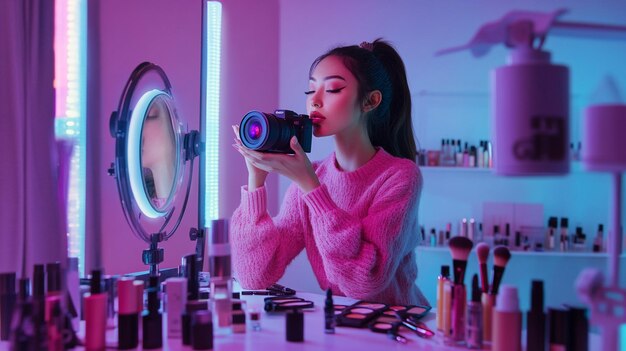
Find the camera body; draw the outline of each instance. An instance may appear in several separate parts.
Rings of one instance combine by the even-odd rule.
[[[295,153],[290,146],[290,139],[295,136],[304,151],[308,153],[311,149],[313,126],[312,121],[308,115],[297,114],[296,112],[288,110],[276,110],[273,114],[253,110],[247,113],[243,118],[241,122],[239,132],[241,141],[244,146],[250,149],[265,152],[291,154]]]

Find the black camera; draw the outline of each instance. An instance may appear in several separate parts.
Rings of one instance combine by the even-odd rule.
[[[244,146],[250,149],[265,152],[294,154],[290,146],[290,139],[295,135],[303,150],[308,153],[311,149],[312,131],[313,127],[312,120],[306,115],[301,115],[289,110],[276,110],[273,114],[256,111],[249,111],[243,118],[241,122],[239,131],[241,140]]]

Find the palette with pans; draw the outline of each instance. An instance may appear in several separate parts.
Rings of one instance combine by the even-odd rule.
[[[346,326],[360,328],[366,327],[370,321],[379,316],[382,312],[388,308],[388,305],[380,303],[365,301],[359,301],[352,305],[340,309],[341,312],[337,315],[337,324],[340,326]],[[337,306],[335,306],[335,311],[337,314]]]
[[[337,316],[337,324],[340,326],[347,326],[359,328],[364,328],[372,321],[378,318],[386,317],[398,320],[403,319],[407,319],[416,322],[427,314],[431,310],[431,306],[404,305],[388,305],[381,303],[365,301],[360,301],[350,306],[340,305],[335,305],[335,313]]]

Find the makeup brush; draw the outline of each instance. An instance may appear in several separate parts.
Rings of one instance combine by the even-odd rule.
[[[490,294],[494,295],[498,295],[498,289],[506,266],[508,262],[511,257],[511,254],[508,248],[504,246],[497,246],[494,250],[494,258],[493,277],[493,281],[491,285],[491,289]]]
[[[449,247],[451,251],[453,259],[454,279],[454,284],[459,284],[463,285],[464,279],[464,275],[466,270],[467,260],[473,246],[473,242],[466,237],[457,236],[449,239]]]
[[[487,263],[489,255],[490,249],[489,245],[481,241],[476,247],[476,251],[479,263],[481,285],[481,289],[483,293],[488,293],[489,289]]]

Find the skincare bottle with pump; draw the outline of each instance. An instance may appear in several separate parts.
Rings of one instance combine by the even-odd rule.
[[[444,330],[444,321],[446,317],[444,314],[444,287],[446,283],[450,284],[450,267],[447,265],[443,265],[441,268],[441,273],[438,278],[437,283],[437,311],[436,315],[437,321],[437,330],[442,331]],[[449,313],[447,317],[449,321]],[[449,308],[448,306],[447,311],[449,312]]]
[[[102,292],[101,270],[93,270],[90,283],[90,293],[86,294],[84,300],[86,328],[85,335],[85,349],[91,351],[97,351],[106,350],[105,337],[107,318],[107,294]]]
[[[502,285],[499,292],[495,309],[493,315],[493,339],[492,350],[521,351],[522,314],[519,308],[519,302],[517,288],[506,285]]]

